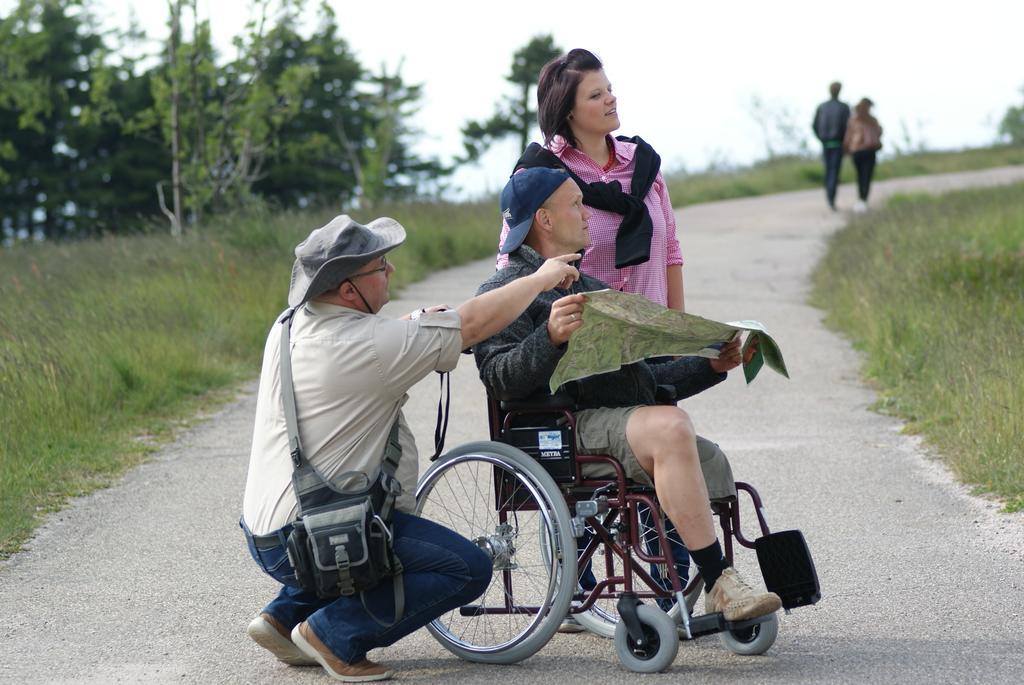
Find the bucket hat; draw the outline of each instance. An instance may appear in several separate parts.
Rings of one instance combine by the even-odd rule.
[[[288,298],[289,306],[296,307],[335,287],[356,273],[363,265],[400,245],[406,238],[406,231],[396,220],[386,217],[378,218],[364,226],[347,215],[339,215],[323,226],[315,230],[296,247]]]

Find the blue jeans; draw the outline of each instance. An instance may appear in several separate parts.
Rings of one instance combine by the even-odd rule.
[[[240,524],[245,533],[250,553],[261,569],[283,585],[277,596],[263,610],[289,629],[305,620],[320,640],[340,659],[350,664],[363,660],[369,650],[390,645],[447,612],[471,602],[484,592],[492,579],[491,559],[474,544],[445,527],[413,515],[395,511],[393,515],[394,549],[404,568],[402,579],[405,595],[405,609],[401,620],[389,627],[382,626],[367,614],[358,595],[333,599],[321,599],[299,588],[284,545],[290,526],[278,531],[282,544],[258,550],[244,522]],[[362,594],[367,606],[380,620],[389,621],[394,615],[394,588],[390,579],[385,579],[378,586]]]
[[[834,147],[824,147],[823,155],[825,170],[825,189],[829,206],[835,209],[835,201],[843,154],[843,150],[840,144]]]

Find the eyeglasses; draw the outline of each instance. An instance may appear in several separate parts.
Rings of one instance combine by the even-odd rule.
[[[370,275],[380,272],[386,272],[389,267],[389,263],[385,255],[382,259],[381,257],[383,265],[381,267],[367,271],[355,274],[354,274],[348,278],[352,279],[358,277]]]

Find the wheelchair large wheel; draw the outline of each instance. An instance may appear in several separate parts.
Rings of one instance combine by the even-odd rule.
[[[614,640],[617,653],[622,664],[631,671],[642,673],[653,673],[663,671],[671,665],[677,655],[679,644],[675,621],[655,606],[640,604],[637,608],[637,615],[643,630],[645,644],[639,648],[629,635],[624,623],[618,622],[614,632]]]
[[[721,643],[732,652],[739,655],[750,656],[764,654],[774,643],[778,633],[778,615],[772,615],[768,620],[754,625],[745,629],[734,631],[725,631],[719,634]]]
[[[417,489],[417,513],[472,540],[492,557],[494,572],[489,587],[473,605],[456,608],[427,625],[428,630],[445,648],[462,658],[479,663],[512,664],[532,656],[552,638],[568,609],[576,582],[576,544],[571,534],[570,515],[563,497],[553,479],[536,461],[516,448],[497,442],[475,442],[456,447],[438,460],[422,477]]]

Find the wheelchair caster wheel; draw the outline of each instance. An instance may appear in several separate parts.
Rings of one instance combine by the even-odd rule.
[[[637,607],[637,616],[644,632],[644,645],[637,645],[630,636],[624,622],[620,621],[615,625],[614,642],[619,659],[624,666],[632,672],[651,673],[663,671],[671,665],[677,655],[679,644],[675,621],[657,607],[642,604]]]
[[[576,621],[590,632],[603,638],[614,639],[615,629],[619,622],[618,612],[614,610],[614,602],[607,600],[598,600],[589,611],[585,611],[575,615]],[[684,600],[691,615],[703,588],[699,587],[697,589],[686,594]],[[664,612],[676,623],[678,628],[680,608],[678,602],[673,602],[672,607]]]
[[[722,643],[727,649],[736,654],[750,656],[764,654],[774,643],[778,633],[778,618],[775,614],[767,620],[741,630],[721,632],[719,636]]]

